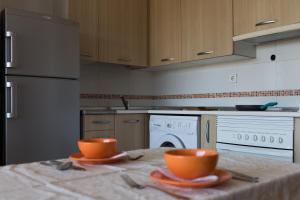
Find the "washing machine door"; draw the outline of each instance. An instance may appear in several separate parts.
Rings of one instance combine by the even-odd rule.
[[[182,148],[186,148],[184,144],[180,138],[172,134],[166,134],[159,138],[159,140],[155,143],[156,147],[154,148],[165,147]]]

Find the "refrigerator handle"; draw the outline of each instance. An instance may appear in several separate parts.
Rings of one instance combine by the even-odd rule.
[[[10,31],[6,31],[6,42],[7,40],[6,45],[6,68],[8,68],[15,67],[14,58],[14,49],[15,37],[14,33]]]
[[[10,106],[9,112],[6,113],[6,117],[7,119],[11,119],[16,117],[16,109],[15,105],[16,101],[16,85],[12,82],[6,82],[6,88],[9,89],[10,89],[10,101],[8,103],[9,108]]]

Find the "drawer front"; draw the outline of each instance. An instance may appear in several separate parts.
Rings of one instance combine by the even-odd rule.
[[[115,132],[111,130],[109,131],[86,131],[84,134],[84,139],[100,138],[113,138],[115,137],[114,133]]]
[[[84,117],[84,131],[95,131],[110,130],[114,130],[115,123],[114,116],[115,115],[87,115],[85,116]]]

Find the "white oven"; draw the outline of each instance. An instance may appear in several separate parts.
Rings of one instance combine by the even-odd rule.
[[[293,162],[294,158],[294,117],[280,117],[258,116],[217,116],[217,149],[220,151],[233,151],[246,153],[269,157],[282,160]]]

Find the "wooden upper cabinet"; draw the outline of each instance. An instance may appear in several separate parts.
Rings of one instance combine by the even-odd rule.
[[[257,0],[233,0],[234,4],[233,8],[234,12],[233,11],[234,21],[234,35],[241,35],[246,33],[255,32],[256,28],[255,27],[256,20],[255,1]]]
[[[281,6],[280,4],[281,12],[281,24],[283,25],[287,25],[296,23],[300,23],[300,1],[298,0],[281,0]]]
[[[300,22],[300,0],[234,0],[234,34],[239,35],[266,29],[282,26],[298,23]]]
[[[149,52],[150,56],[150,66],[156,66],[182,62],[181,61],[181,0],[149,0],[149,30],[149,42],[150,48]]]
[[[267,29],[275,27],[280,26],[280,0],[255,0],[256,5],[255,10],[256,8],[256,24],[255,22],[256,31]]]
[[[141,66],[147,66],[148,48],[147,44],[148,44],[148,0],[108,0],[108,7],[106,13],[104,14],[108,16],[108,24],[103,27],[101,22],[99,28],[99,33],[104,29],[108,29],[108,62],[113,63],[130,65]],[[100,40],[100,49],[103,49],[102,46],[103,44]],[[103,51],[101,50],[100,53],[100,58]]]
[[[96,60],[98,59],[98,6],[98,0],[69,0],[69,17],[80,24],[80,52],[81,56],[91,59]]]
[[[185,61],[196,60],[214,57],[218,56],[231,55],[233,52],[233,44],[232,40],[233,34],[233,27],[232,4],[232,0],[181,0],[182,26],[182,60]]]
[[[280,0],[234,0],[234,34],[239,35],[257,31],[274,27],[280,26]]]

